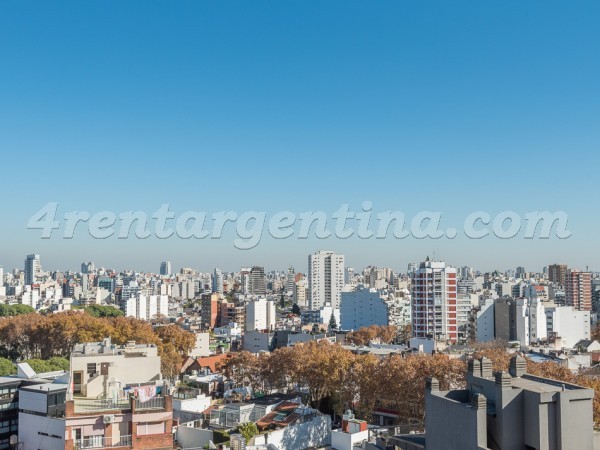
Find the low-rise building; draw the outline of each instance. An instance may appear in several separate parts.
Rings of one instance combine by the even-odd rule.
[[[426,422],[425,449],[430,450],[459,449],[463,450],[502,449],[593,449],[593,390],[570,384],[526,374],[526,361],[517,355],[511,359],[509,372],[492,373],[492,362],[486,358],[470,361],[467,376],[467,388],[463,390],[440,391],[436,378],[428,378],[425,398]]]
[[[47,450],[99,448],[172,449],[172,399],[168,391],[168,385],[163,382],[160,371],[160,360],[156,347],[149,345],[137,345],[131,342],[123,346],[115,346],[108,338],[101,342],[77,344],[72,353],[69,383],[48,383],[37,386],[25,386],[20,389],[19,396],[20,403],[19,422],[24,425],[19,428],[19,442],[27,449],[43,449]]]

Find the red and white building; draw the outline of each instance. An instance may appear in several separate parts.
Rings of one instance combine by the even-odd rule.
[[[413,336],[417,338],[428,338],[445,341],[456,342],[458,338],[457,311],[457,270],[440,261],[432,261],[428,259],[421,263],[419,267],[412,275],[412,318]]]
[[[574,270],[568,270],[566,276],[565,285],[566,305],[574,308],[572,309],[583,311],[590,311],[592,306],[592,277],[590,272],[586,272]]]

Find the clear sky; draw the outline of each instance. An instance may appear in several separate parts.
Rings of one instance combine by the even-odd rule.
[[[0,225],[0,264],[6,269],[22,267],[25,253],[41,253],[44,268],[78,268],[82,260],[94,260],[97,265],[157,271],[161,260],[170,259],[175,267],[190,266],[209,271],[216,265],[228,271],[253,263],[281,269],[290,263],[305,271],[307,253],[326,248],[346,254],[347,264],[359,268],[370,263],[405,270],[406,264],[433,254],[457,265],[472,265],[484,270],[522,266],[535,271],[554,261],[600,270],[597,197],[600,137],[600,1],[352,1],[293,1],[71,2],[0,2],[0,179],[2,214]],[[573,236],[565,240],[438,239],[336,240],[263,239],[255,249],[244,251],[235,249],[228,231],[221,240],[90,239],[83,228],[71,239],[42,240],[39,231],[26,229],[27,220],[47,202],[59,202],[59,213],[142,210],[150,215],[166,202],[179,214],[188,209],[207,211],[334,211],[347,202],[356,211],[364,200],[373,201],[373,211],[400,210],[410,217],[423,209],[442,212],[443,222],[459,228],[467,214],[481,209],[494,214],[504,211],[564,210]]]

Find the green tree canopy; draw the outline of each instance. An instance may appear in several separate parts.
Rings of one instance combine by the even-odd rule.
[[[334,314],[332,313],[330,317],[329,323],[328,325],[329,329],[334,330],[338,328],[338,327]]]
[[[16,374],[16,365],[12,363],[9,359],[4,358],[0,358],[0,376],[6,376]]]
[[[0,304],[0,316],[6,317],[9,316],[15,316],[25,314],[35,313],[37,311],[30,306],[26,305],[18,304],[14,305]]]
[[[124,312],[115,307],[108,305],[92,305],[84,308],[86,313],[94,317],[115,317],[124,316]]]
[[[238,426],[238,432],[245,438],[247,443],[255,436],[259,433],[258,429],[255,423],[253,422],[245,422],[247,423],[243,423]]]

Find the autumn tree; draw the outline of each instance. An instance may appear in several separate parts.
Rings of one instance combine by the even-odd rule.
[[[358,331],[351,332],[346,335],[346,341],[352,344],[361,346],[368,345],[371,341],[379,339],[383,343],[389,343],[393,342],[397,335],[398,331],[396,326],[386,326],[370,325],[372,326],[360,328]]]
[[[264,380],[259,367],[258,357],[247,351],[243,351],[234,354],[233,357],[229,358],[223,368],[224,375],[233,382],[235,386],[244,387],[249,387],[254,391],[262,389]]]
[[[194,336],[175,325],[160,326],[156,332],[149,323],[142,320],[120,316],[112,317],[96,317],[76,311],[69,311],[64,313],[47,315],[33,314],[24,314],[9,318],[0,318],[0,355],[11,360],[48,360],[54,357],[68,357],[75,344],[85,342],[97,342],[109,336],[115,344],[124,344],[128,341],[132,340],[142,344],[153,344],[157,346],[162,359],[162,371],[169,377],[178,375],[183,358],[195,344]]]

